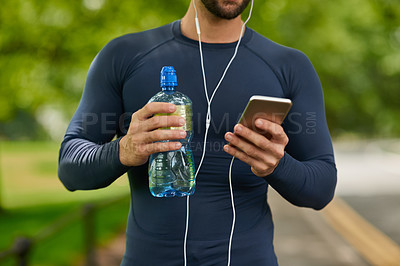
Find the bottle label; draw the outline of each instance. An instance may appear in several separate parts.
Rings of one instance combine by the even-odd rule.
[[[177,108],[175,112],[173,113],[163,113],[155,114],[155,116],[180,116],[184,118],[186,122],[184,126],[180,127],[164,127],[160,129],[180,130],[191,131],[192,129],[192,110],[191,105],[176,105]]]

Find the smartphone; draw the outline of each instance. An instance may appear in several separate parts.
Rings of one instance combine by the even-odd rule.
[[[255,95],[250,98],[248,103],[243,113],[240,118],[238,123],[239,123],[253,130],[258,131],[254,124],[256,119],[260,118],[264,119],[269,120],[278,124],[282,124],[292,105],[291,99],[274,97],[264,96]]]

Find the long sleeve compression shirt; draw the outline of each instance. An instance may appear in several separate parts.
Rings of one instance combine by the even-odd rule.
[[[273,248],[273,226],[271,213],[267,201],[267,190],[270,185],[286,199],[295,205],[321,209],[332,199],[336,183],[336,171],[331,141],[325,117],[322,88],[318,77],[312,65],[306,56],[297,50],[279,45],[247,28],[238,52],[211,105],[212,119],[206,147],[205,161],[197,178],[196,192],[190,199],[190,213],[188,241],[188,265],[225,265],[232,216],[229,191],[228,172],[231,157],[223,151],[225,133],[232,130],[251,95],[261,95],[290,98],[294,104],[283,125],[289,140],[284,156],[273,173],[265,178],[256,177],[245,163],[235,159],[232,172],[237,217],[232,249],[232,265],[278,265]],[[68,190],[95,189],[105,187],[127,171],[131,190],[131,206],[128,219],[126,251],[122,265],[183,265],[182,241],[185,227],[186,198],[153,198],[148,188],[147,164],[136,167],[125,167],[119,160],[118,139],[127,132],[131,114],[144,106],[151,97],[159,91],[159,74],[162,66],[171,65],[177,70],[179,91],[189,96],[193,102],[193,122],[194,136],[191,146],[198,166],[203,146],[207,102],[204,94],[197,41],[186,38],[180,31],[180,21],[149,31],[122,36],[108,43],[95,58],[90,67],[85,88],[78,108],[68,128],[60,149],[59,166],[59,177]],[[203,47],[208,89],[211,94],[232,54],[236,43],[218,44],[203,43]]]

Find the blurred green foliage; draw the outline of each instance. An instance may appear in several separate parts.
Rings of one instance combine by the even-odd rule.
[[[96,54],[108,41],[120,35],[144,30],[159,26],[181,18],[187,9],[190,0],[167,1],[163,0],[122,0],[118,1],[104,0],[54,0],[50,1],[34,0],[2,0],[0,14],[0,136],[11,138],[40,138],[45,132],[38,122],[43,110],[60,113],[66,121],[72,116],[81,95],[88,67]],[[265,36],[279,43],[302,50],[309,56],[320,76],[324,89],[328,121],[332,134],[336,136],[353,133],[363,136],[400,137],[400,2],[396,0],[311,0],[307,1],[289,0],[255,0],[254,12],[248,25]]]

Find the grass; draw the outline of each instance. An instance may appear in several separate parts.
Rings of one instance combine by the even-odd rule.
[[[0,177],[2,177],[0,188],[1,203],[6,208],[13,208],[40,205],[41,204],[56,204],[68,202],[80,202],[88,200],[95,200],[113,197],[129,193],[129,187],[126,175],[118,179],[110,186],[104,189],[88,191],[79,191],[71,192],[67,191],[57,177],[57,168],[59,144],[50,142],[2,142],[0,149]]]
[[[56,221],[67,218],[74,214],[82,212],[82,204],[76,203],[63,204],[46,206],[41,206],[8,210],[0,216],[0,233],[1,237],[0,246],[0,251],[9,248],[16,238],[21,236],[34,237]],[[83,228],[82,218],[78,218],[60,230],[60,232],[40,242],[33,248],[31,258],[31,265],[43,266],[50,265],[68,266],[74,264],[83,254],[84,249]],[[129,198],[127,198],[117,204],[98,209],[95,215],[96,219],[95,224],[96,237],[98,245],[103,245],[118,233],[124,229],[129,208]],[[16,265],[12,259],[5,263],[0,263],[0,265]]]
[[[0,251],[10,247],[14,240],[20,236],[35,237],[46,228],[61,218],[66,217],[81,211],[83,204],[89,202],[98,202],[126,195],[126,199],[115,204],[99,209],[96,213],[96,236],[98,245],[104,245],[114,236],[124,230],[129,209],[129,186],[126,177],[122,177],[107,188],[93,191],[82,191],[70,192],[65,189],[57,177],[58,144],[45,142],[2,142],[0,148],[0,202],[5,210],[0,215]],[[57,265],[74,265],[83,255],[84,250],[83,233],[83,224],[81,219],[77,219],[64,228],[57,234],[44,240],[33,248],[31,256],[30,265],[38,266]],[[0,265],[16,265],[15,261],[10,260],[5,262],[1,261]]]

